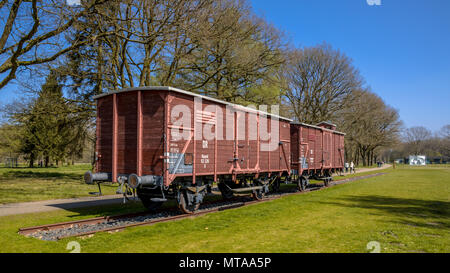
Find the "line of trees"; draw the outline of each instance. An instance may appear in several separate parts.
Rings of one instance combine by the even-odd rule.
[[[169,85],[225,100],[245,104],[275,104],[280,102],[280,89],[267,87],[273,84],[273,75],[284,62],[282,36],[281,32],[253,13],[247,2],[238,0],[123,0],[119,1],[95,0],[81,1],[81,6],[70,6],[63,0],[19,1],[1,1],[0,12],[7,20],[0,23],[1,38],[0,49],[0,88],[16,78],[18,83],[33,94],[26,96],[30,101],[17,101],[3,109],[7,122],[1,128],[0,133],[7,135],[0,144],[4,151],[24,155],[32,167],[37,159],[42,159],[47,167],[50,161],[58,163],[81,156],[86,141],[93,145],[92,136],[95,113],[95,102],[91,97],[107,91],[129,87],[155,85]],[[12,145],[8,139],[18,139],[18,145]],[[45,83],[39,80],[47,77]]]
[[[32,92],[25,101],[17,101],[3,109],[7,122],[0,126],[0,149],[25,155],[31,166],[38,159],[44,159],[44,164],[72,160],[80,156],[87,144],[94,145],[95,95],[112,90],[130,87],[153,85],[168,85],[239,104],[281,104],[282,114],[299,121],[314,124],[323,121],[335,122],[341,131],[346,132],[346,158],[357,163],[372,164],[383,150],[398,143],[401,127],[398,112],[371,91],[349,57],[327,44],[298,48],[288,46],[282,32],[262,18],[255,15],[246,0],[115,0],[84,0],[80,6],[68,6],[64,0],[0,1],[0,11],[5,19],[0,24],[0,89],[15,79],[23,87]]]
[[[424,155],[431,161],[443,162],[442,161],[450,162],[450,124],[444,126],[438,131],[434,133],[422,126],[418,126],[407,128],[401,133],[401,143],[390,149],[386,149],[383,154],[384,156],[393,159],[391,160],[408,158],[411,155]]]
[[[270,75],[279,68],[284,61],[282,53],[283,49],[280,32],[252,13],[251,9],[245,1],[226,0],[182,0],[178,1],[128,0],[108,2],[102,5],[98,5],[95,12],[84,18],[82,29],[78,28],[71,31],[71,36],[74,41],[85,40],[95,36],[95,41],[72,51],[68,56],[61,72],[67,75],[74,84],[72,92],[82,101],[104,91],[139,86],[162,85],[176,86],[187,90],[229,101],[244,102],[252,98],[248,94],[256,84],[262,85],[270,80]],[[276,89],[271,93],[278,94]]]
[[[2,126],[0,132],[0,145],[11,152],[25,155],[25,159],[29,162],[29,167],[33,167],[36,161],[40,161],[44,167],[48,167],[52,159],[58,166],[60,162],[69,160],[73,163],[74,161],[82,156],[85,145],[91,135],[89,131],[89,119],[79,113],[74,106],[66,101],[63,95],[62,86],[59,82],[58,74],[54,71],[51,71],[40,91],[37,98],[27,103],[16,103],[9,105],[7,111],[9,123]]]
[[[0,73],[3,77],[0,81],[0,88],[6,86],[10,81],[14,80],[21,71],[34,65],[43,64],[56,60],[65,54],[75,49],[91,42],[96,37],[91,37],[87,40],[78,40],[71,43],[66,42],[64,36],[68,34],[72,29],[83,27],[83,23],[84,18],[95,12],[97,7],[111,1],[105,0],[83,0],[83,6],[69,6],[66,1],[54,0],[0,0],[0,13],[2,17],[0,39]]]
[[[348,56],[326,44],[317,46],[295,49],[287,53],[287,61],[279,76],[284,88],[285,102],[293,117],[299,121],[312,124],[316,124],[322,121],[330,121],[338,125],[339,129],[347,134],[345,140],[345,157],[348,162],[352,161],[356,164],[371,165],[376,161],[381,149],[392,146],[398,141],[402,123],[397,110],[385,104],[381,98],[364,86],[364,80]]]

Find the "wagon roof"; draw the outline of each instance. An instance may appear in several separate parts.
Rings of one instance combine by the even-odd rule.
[[[316,126],[324,125],[328,125],[332,126],[337,127],[337,125],[327,121],[323,121],[321,122],[315,125],[318,125]]]
[[[334,130],[329,129],[317,126],[318,125],[313,125],[300,122],[291,122],[291,124],[296,125],[300,125],[309,127],[319,129],[325,131],[327,131],[332,132],[337,134],[346,135],[346,133],[341,132]],[[319,124],[321,124],[320,122]]]
[[[170,91],[184,94],[196,97],[222,104],[228,105],[246,110],[250,112],[258,112],[268,116],[272,116],[281,119],[291,122],[294,120],[277,115],[247,107],[241,105],[235,104],[221,100],[198,94],[180,89],[168,86],[144,86],[142,87],[136,87],[123,89],[112,91],[95,96],[94,95],[94,99],[96,99],[117,93],[127,92],[134,91]]]

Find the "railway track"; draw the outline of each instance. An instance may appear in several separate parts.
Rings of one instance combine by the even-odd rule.
[[[127,214],[112,216],[99,217],[74,221],[37,226],[19,229],[18,233],[26,236],[49,241],[54,241],[65,238],[70,237],[88,236],[100,232],[113,232],[122,230],[129,227],[142,226],[200,216],[211,213],[251,205],[277,199],[288,195],[301,194],[317,190],[324,189],[323,185],[312,184],[304,192],[290,191],[267,194],[262,200],[254,200],[249,196],[240,196],[229,200],[225,200],[205,202],[195,214],[183,214],[176,208],[171,208],[159,210],[152,212],[144,212]],[[379,176],[386,173],[378,173],[364,176],[350,178],[332,182],[328,187],[354,181]]]

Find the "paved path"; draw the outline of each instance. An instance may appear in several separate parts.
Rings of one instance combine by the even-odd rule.
[[[39,201],[34,202],[16,203],[12,203],[8,204],[0,205],[0,216],[14,215],[17,214],[33,213],[50,211],[59,210],[68,210],[72,209],[85,207],[105,205],[116,204],[123,202],[123,195],[107,195],[109,196],[91,197],[86,197],[67,199],[62,199]],[[360,173],[379,170],[385,169],[391,167],[391,165],[386,164],[380,168],[360,168],[356,169],[356,173]]]
[[[356,168],[355,172],[357,173],[361,173],[380,170],[386,169],[392,167],[392,165],[388,164],[384,164],[382,167],[378,168]],[[335,173],[337,174],[333,174],[333,176],[339,176],[339,173]],[[348,174],[351,174],[349,173],[345,173],[344,176]]]
[[[59,210],[70,210],[70,209],[86,207],[103,205],[116,204],[123,202],[123,195],[108,195],[106,196],[90,197],[86,197],[66,199],[60,199],[40,201],[33,202],[17,203],[12,203],[0,205],[0,216],[14,215],[17,214],[33,213],[50,211]]]

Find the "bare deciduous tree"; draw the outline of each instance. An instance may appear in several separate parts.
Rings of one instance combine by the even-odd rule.
[[[244,1],[228,0],[182,0],[178,1],[134,0],[124,0],[99,6],[96,13],[89,17],[85,24],[90,27],[86,30],[74,31],[73,37],[82,37],[96,35],[100,36],[94,44],[87,45],[71,55],[72,65],[64,66],[73,69],[66,73],[80,80],[75,79],[74,83],[95,85],[96,94],[108,89],[117,89],[135,86],[162,85],[174,85],[185,89],[230,101],[241,101],[249,98],[248,93],[251,88],[271,79],[271,74],[285,61],[282,57],[280,37],[278,31],[263,20],[253,15]]]
[[[415,126],[417,127],[412,127],[405,130],[404,135],[406,141],[410,147],[410,152],[415,155],[418,155],[424,153],[425,147],[425,145],[424,145],[427,140],[431,139],[432,135],[431,131],[426,128],[422,126]]]
[[[281,70],[281,77],[285,87],[285,94],[298,121],[309,123],[316,123],[322,121],[334,120],[337,112],[343,108],[351,100],[353,91],[361,88],[362,79],[358,71],[353,65],[351,59],[340,52],[331,48],[331,46],[326,44],[318,46],[294,50],[288,54],[286,67]]]
[[[440,135],[444,138],[446,139],[450,139],[450,124],[443,126],[440,131]]]
[[[64,36],[70,29],[83,27],[82,18],[91,13],[95,13],[95,7],[102,3],[108,2],[108,0],[93,0],[83,1],[83,5],[79,6],[71,6],[67,5],[66,1],[50,0],[31,0],[27,1],[21,0],[10,1],[4,0],[0,2],[0,13],[3,20],[0,21],[0,73],[3,77],[0,81],[0,88],[4,87],[8,83],[15,78],[19,70],[33,65],[46,63],[57,59],[57,58],[74,49],[92,42],[97,37],[90,37],[81,41],[66,41]]]
[[[450,124],[448,124],[441,129],[440,134],[442,138],[440,142],[440,148],[441,154],[446,155],[444,156],[450,157]]]
[[[390,106],[386,105],[380,97],[373,93],[367,90],[361,90],[353,92],[354,100],[338,113],[339,118],[337,120],[340,129],[347,133],[346,138],[346,159],[358,162],[361,157],[363,165],[371,165],[376,157],[376,151],[383,147],[389,147],[397,143],[401,127],[401,123],[398,112]]]
[[[217,1],[199,14],[198,21],[195,28],[189,32],[195,46],[192,52],[185,60],[187,69],[180,71],[181,82],[187,89],[225,100],[234,102],[246,99],[246,95],[250,88],[263,82],[272,80],[272,75],[284,61],[281,50],[282,46],[279,32],[260,18],[253,15],[250,8],[246,5],[245,1],[222,1]]]

